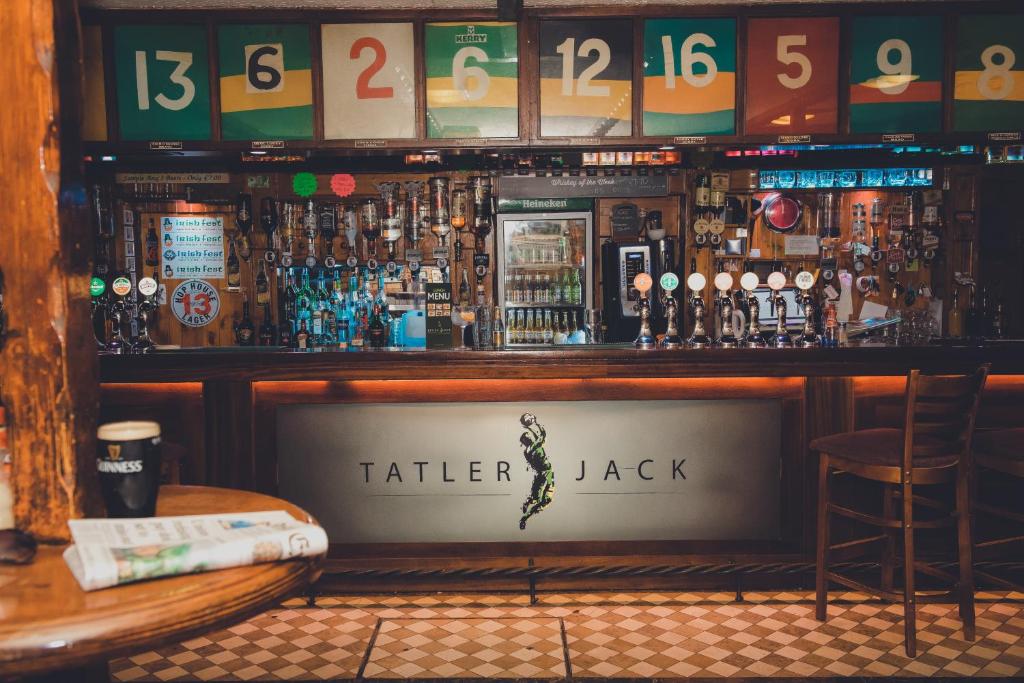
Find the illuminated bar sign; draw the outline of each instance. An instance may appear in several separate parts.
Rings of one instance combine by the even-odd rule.
[[[556,176],[547,177],[525,176],[510,176],[501,178],[501,196],[505,199],[624,197],[643,197],[664,196],[668,194],[668,179],[665,175],[655,176]]]
[[[347,404],[279,406],[276,413],[280,495],[312,513],[327,530],[331,543],[417,543],[543,541],[766,540],[780,538],[781,401],[768,400],[534,401],[516,402]]]
[[[324,135],[326,139],[387,139],[416,137],[416,91],[413,23],[363,23],[359,24],[326,24],[322,26],[322,49],[324,104]]]
[[[1010,15],[968,16],[959,19],[955,59],[954,114],[954,129],[958,131],[1019,131],[1024,129],[1024,15]]]
[[[734,19],[652,19],[644,22],[644,38],[643,135],[648,136],[729,135],[735,134],[736,27]]]
[[[226,140],[311,139],[313,135],[313,100],[308,25],[223,25],[218,30],[222,137]]]
[[[941,109],[943,58],[941,17],[860,17],[854,18],[850,94],[850,127],[852,133],[936,132],[941,130]]]
[[[838,125],[838,64],[839,20],[835,18],[758,18],[749,20],[745,110],[746,133],[783,135],[817,133],[835,133]]]
[[[211,134],[209,70],[206,29],[200,25],[127,25],[114,27],[114,35],[118,109],[121,140],[208,140]]]
[[[541,135],[592,137],[630,136],[632,132],[632,22],[627,20],[540,21],[539,48]]]
[[[519,133],[518,108],[518,34],[516,24],[507,22],[482,22],[477,24],[454,23],[428,23],[425,28],[426,58],[427,135],[432,138],[515,138]]]

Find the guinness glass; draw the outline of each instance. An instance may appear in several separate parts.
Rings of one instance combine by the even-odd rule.
[[[160,426],[157,422],[137,421],[127,421],[101,425],[98,430],[97,455],[97,466],[101,489],[109,517],[154,517],[161,471],[160,442]]]

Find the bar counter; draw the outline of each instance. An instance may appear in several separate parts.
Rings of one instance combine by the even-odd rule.
[[[682,567],[696,564],[721,569],[719,585],[729,585],[728,569],[738,563],[803,569],[786,580],[799,583],[813,558],[816,455],[806,445],[816,437],[860,428],[901,426],[906,372],[913,368],[935,373],[965,371],[987,361],[993,365],[979,417],[980,427],[1024,426],[1024,343],[1000,342],[982,346],[852,347],[837,349],[692,349],[640,351],[629,345],[498,351],[292,352],[255,349],[182,350],[101,358],[101,419],[159,419],[166,441],[179,446],[181,481],[250,489],[281,497],[310,511],[327,529],[332,544],[326,571],[340,587],[372,580],[374,588],[436,588],[438,578],[452,574],[467,587],[483,574],[521,586],[524,567],[588,567],[574,579],[550,574],[548,586],[599,585],[599,568],[623,564]],[[558,492],[545,494],[544,475],[528,455],[532,420],[544,427],[546,456],[557,474]],[[779,586],[779,575],[764,579]]]
[[[967,346],[949,344],[917,347],[853,346],[837,349],[709,349],[639,350],[628,344],[580,346],[496,351],[294,351],[230,347],[158,351],[147,355],[100,356],[100,382],[292,381],[308,380],[337,381],[356,379],[434,379],[656,377],[821,377],[901,375],[914,367],[925,372],[953,371],[991,362],[993,374],[1024,374],[1024,341],[1010,340]]]

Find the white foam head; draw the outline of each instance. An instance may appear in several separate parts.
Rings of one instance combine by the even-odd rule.
[[[740,283],[742,288],[747,291],[753,291],[759,285],[759,278],[754,272],[745,272],[740,279]]]
[[[106,441],[125,441],[160,437],[160,424],[152,421],[123,421],[104,424],[99,427],[97,433],[98,439]]]
[[[734,283],[732,275],[727,272],[721,272],[716,275],[714,281],[715,287],[720,291],[724,292],[731,288]]]
[[[690,274],[687,280],[687,285],[690,290],[695,291],[702,291],[705,287],[707,283],[705,276],[697,272],[695,272]]]

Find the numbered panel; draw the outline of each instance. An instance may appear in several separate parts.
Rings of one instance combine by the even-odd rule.
[[[432,23],[425,26],[427,121],[427,136],[435,138],[518,137],[518,60],[517,27],[515,23],[484,22],[475,24],[449,23]]]
[[[226,140],[311,139],[313,135],[313,108],[311,63],[309,43],[309,27],[305,25],[226,25],[218,30],[222,138]]]
[[[943,64],[942,41],[942,21],[940,17],[862,17],[854,19],[850,87],[850,128],[853,133],[937,132],[941,130],[941,109]]]
[[[324,133],[326,139],[388,138],[416,138],[416,112],[413,23],[368,23],[363,24],[326,24],[322,26],[322,46],[324,101]]]
[[[958,131],[1019,131],[1024,129],[1024,15],[990,15],[966,17],[959,19],[955,61],[954,111],[954,128]]]
[[[735,133],[736,46],[736,24],[734,19],[658,19],[645,21],[644,43],[643,135],[649,136],[702,135],[731,135]]]
[[[83,114],[82,139],[88,141],[107,141],[106,88],[102,44],[102,31],[100,26],[82,26],[84,96],[85,104]]]
[[[745,132],[749,134],[777,134],[836,133],[838,119],[838,62],[839,20],[835,18],[794,18],[766,19],[750,19],[748,24],[745,117]]]
[[[206,29],[200,26],[180,25],[155,25],[151,26],[118,26],[114,28],[117,98],[121,138],[125,140],[207,140],[211,135],[209,70]]]
[[[632,22],[628,20],[594,20],[590,21],[541,21],[540,26],[539,46],[540,52],[540,85],[541,135],[595,137],[628,136],[632,134]]]

